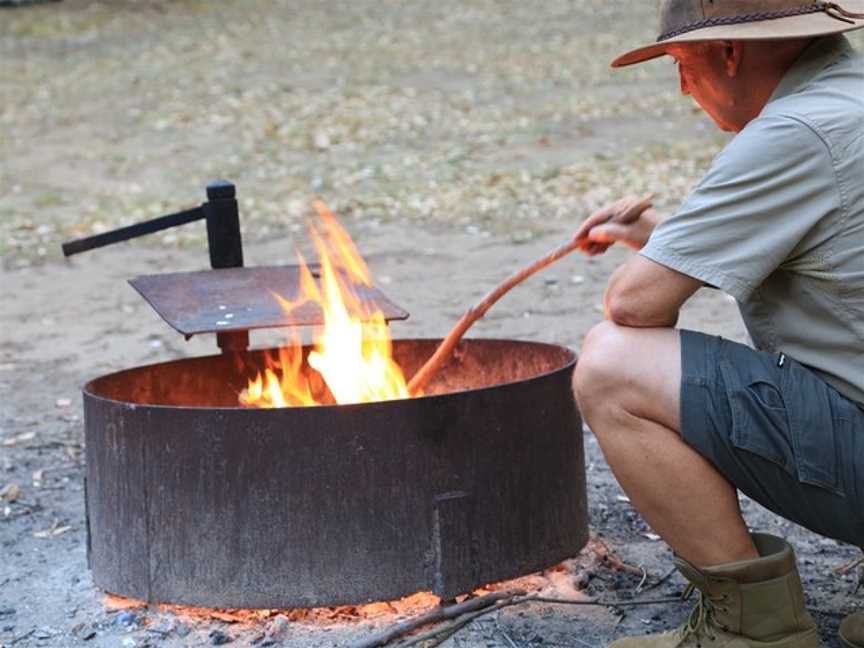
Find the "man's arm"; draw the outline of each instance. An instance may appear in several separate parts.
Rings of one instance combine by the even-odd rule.
[[[689,297],[704,285],[702,281],[676,271],[638,254],[618,269],[608,283],[604,299],[606,318],[620,325],[634,327],[672,327],[676,324],[680,308]],[[634,220],[622,222],[622,216],[636,199],[625,198],[597,211],[583,223],[577,233],[577,238],[584,238],[583,251],[590,255],[602,254],[614,243],[621,242],[636,250],[643,248],[661,218],[654,209],[646,209]]]
[[[617,270],[610,279],[604,297],[605,314],[608,319],[619,325],[631,327],[674,327],[677,322],[681,306],[700,288],[704,285],[702,281],[668,268],[640,255],[636,255]]]

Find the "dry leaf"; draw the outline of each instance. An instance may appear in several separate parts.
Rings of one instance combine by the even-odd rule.
[[[35,438],[36,434],[35,432],[26,432],[8,439],[4,439],[0,445],[6,446],[7,447],[14,446],[20,443],[32,440]]]
[[[10,503],[17,501],[20,495],[20,487],[14,483],[10,483],[4,487],[0,492],[0,499]]]

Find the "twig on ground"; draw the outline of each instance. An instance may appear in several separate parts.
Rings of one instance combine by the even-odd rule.
[[[608,546],[602,539],[594,537],[592,549],[600,562],[618,571],[621,571],[642,578],[644,572],[643,568],[634,566],[627,563],[620,559]]]
[[[644,591],[649,591],[658,587],[667,581],[678,571],[676,567],[672,567],[660,578],[656,581],[650,584],[644,588]]]
[[[34,628],[14,638],[9,641],[9,646],[14,645],[28,638],[35,633],[35,628]]]
[[[642,606],[679,603],[684,600],[680,597],[672,597],[653,599],[638,599],[619,601],[564,599],[560,598],[536,596],[528,596],[514,602],[514,603],[535,602],[567,605],[584,606],[595,606],[615,608],[637,607]]]
[[[642,590],[642,588],[646,582],[648,577],[648,573],[646,569],[640,566],[640,568],[642,571],[642,575],[641,579],[639,583],[634,590],[634,594],[639,594]]]
[[[843,564],[833,570],[834,575],[838,576],[842,576],[847,574],[851,572],[856,568],[860,566],[864,565],[864,556],[863,556]]]
[[[542,603],[579,606],[593,606],[619,608],[680,603],[681,597],[653,599],[616,601],[567,599],[528,594],[519,590],[492,593],[451,606],[438,608],[418,617],[397,624],[357,644],[353,648],[379,648],[424,626],[444,621],[447,622],[395,645],[399,648],[406,648],[420,645],[428,640],[433,642],[428,648],[438,645],[477,618],[509,606],[527,603]]]
[[[500,629],[501,634],[505,641],[509,644],[510,648],[518,648],[515,641],[512,638],[504,629]]]
[[[439,645],[448,639],[461,629],[479,617],[495,611],[498,607],[493,605],[487,608],[464,614],[450,621],[428,631],[411,638],[401,643],[397,644],[396,648],[408,648],[425,644],[425,642],[431,641],[432,643],[423,648],[430,648]]]
[[[429,624],[457,618],[464,614],[491,607],[498,601],[525,594],[524,590],[512,590],[492,593],[484,596],[470,599],[458,604],[446,606],[440,606],[422,615],[394,625],[356,645],[355,648],[374,648],[385,645],[391,641]]]
[[[580,247],[584,241],[584,237],[570,239],[548,254],[511,276],[485,296],[481,301],[466,312],[448,334],[433,354],[411,379],[407,388],[410,394],[416,394],[422,390],[451,356],[453,350],[470,327],[479,319],[502,297],[514,287],[529,277]],[[635,203],[620,216],[621,222],[629,222],[651,206],[653,196],[650,195]]]

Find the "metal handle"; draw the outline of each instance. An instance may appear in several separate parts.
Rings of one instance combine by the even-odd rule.
[[[160,217],[107,232],[84,238],[73,240],[62,244],[62,249],[64,256],[68,257],[76,254],[160,231],[199,220],[204,219],[206,215],[203,205],[192,209]]]
[[[196,208],[160,217],[100,234],[67,242],[62,245],[63,254],[67,257],[83,252],[199,220],[206,220],[209,252],[211,267],[215,269],[244,267],[242,241],[239,221],[239,209],[236,199],[236,187],[226,180],[217,180],[207,186],[207,202]],[[217,343],[224,352],[248,349],[249,339],[248,331],[217,333]]]

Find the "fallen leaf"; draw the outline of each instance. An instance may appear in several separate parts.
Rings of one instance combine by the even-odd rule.
[[[3,440],[2,445],[6,447],[14,446],[20,443],[32,440],[35,438],[36,434],[35,432],[28,432]]]
[[[0,500],[2,500],[11,503],[17,501],[20,495],[20,488],[16,483],[11,483],[0,489]]]

